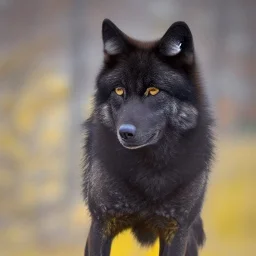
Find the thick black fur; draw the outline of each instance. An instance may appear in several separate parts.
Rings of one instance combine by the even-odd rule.
[[[102,29],[104,48],[104,63],[97,79],[94,101],[94,110],[85,124],[86,131],[84,185],[84,194],[92,219],[92,223],[84,255],[97,256],[109,256],[112,238],[127,228],[131,228],[134,235],[142,245],[151,245],[159,236],[160,240],[160,256],[198,256],[198,247],[202,246],[205,238],[202,222],[200,215],[207,183],[213,153],[212,118],[209,111],[207,99],[198,75],[192,35],[187,25],[183,22],[175,22],[161,39],[154,42],[140,42],[130,38],[120,30],[109,20],[104,20]],[[136,128],[136,135],[126,140],[119,136],[119,129],[122,124],[133,124]],[[154,96],[145,94],[148,87],[155,87],[159,89],[159,93]],[[124,94],[120,96],[114,92],[117,87],[124,87]]]

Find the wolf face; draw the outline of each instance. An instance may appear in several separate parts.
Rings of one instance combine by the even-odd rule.
[[[144,43],[130,38],[121,31],[109,20],[104,20],[102,31],[105,57],[103,67],[97,79],[97,88],[95,96],[98,116],[101,123],[115,133],[120,143],[126,148],[131,149],[135,149],[159,143],[164,140],[167,135],[170,138],[179,138],[183,134],[196,127],[199,116],[199,90],[191,74],[194,74],[195,64],[193,41],[191,33],[188,27],[185,23],[181,22],[174,23],[160,40]]]

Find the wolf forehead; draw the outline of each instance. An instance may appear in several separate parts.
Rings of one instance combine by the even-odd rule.
[[[138,52],[133,53],[129,56],[125,57],[119,64],[112,68],[105,68],[100,74],[98,78],[98,85],[102,85],[125,86],[137,87],[139,90],[141,85],[143,88],[144,86],[155,85],[161,87],[167,86],[169,88],[170,85],[174,85],[181,86],[190,82],[188,79],[183,73],[176,70],[160,61],[154,56],[150,52],[141,54],[139,49]]]

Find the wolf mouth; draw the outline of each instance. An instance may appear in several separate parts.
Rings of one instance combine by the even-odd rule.
[[[154,144],[156,141],[157,136],[158,138],[159,132],[158,130],[157,132],[153,133],[143,144],[139,144],[139,145],[136,143],[126,143],[121,139],[119,135],[118,136],[119,141],[123,147],[127,148],[128,149],[137,149],[147,146],[151,144]]]

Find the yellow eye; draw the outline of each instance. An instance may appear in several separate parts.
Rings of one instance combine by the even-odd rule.
[[[153,96],[159,93],[159,89],[155,87],[151,87],[147,88],[147,89],[145,93],[145,96],[148,96],[149,94]]]
[[[120,87],[116,87],[118,88],[115,88],[115,93],[120,96],[122,96],[124,93],[124,89]]]

